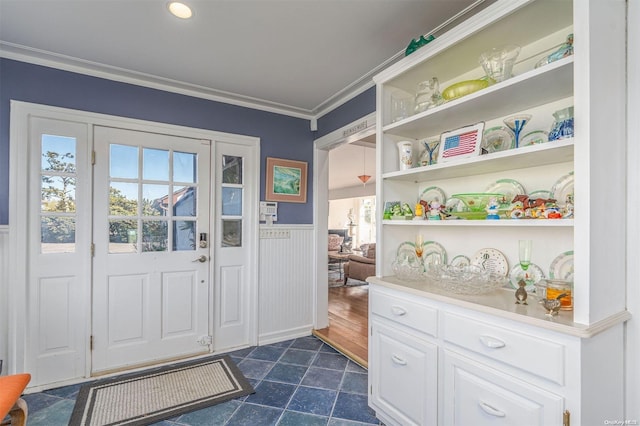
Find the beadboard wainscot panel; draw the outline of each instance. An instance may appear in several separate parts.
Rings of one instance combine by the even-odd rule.
[[[259,310],[259,344],[267,344],[298,337],[310,335],[313,327],[313,317],[314,237],[314,229],[312,225],[276,225],[260,227]]]
[[[2,373],[6,373],[7,369],[6,361],[8,356],[8,350],[7,346],[8,338],[8,279],[9,273],[8,269],[9,245],[9,227],[6,225],[0,225],[0,360],[3,360]]]

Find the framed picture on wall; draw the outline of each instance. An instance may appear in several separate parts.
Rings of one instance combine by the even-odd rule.
[[[306,203],[307,193],[307,162],[267,157],[266,162],[266,180],[265,197],[266,201],[272,201],[298,203]]]
[[[438,163],[456,160],[457,159],[476,156],[480,154],[484,125],[484,121],[476,124],[464,127],[451,131],[445,132],[441,134],[439,158]]]

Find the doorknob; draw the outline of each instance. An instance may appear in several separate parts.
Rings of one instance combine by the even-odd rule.
[[[208,259],[209,258],[205,255],[201,255],[201,256],[194,260],[193,262],[199,262],[203,263],[207,261]]]

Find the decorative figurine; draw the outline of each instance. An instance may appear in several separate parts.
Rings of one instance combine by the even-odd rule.
[[[546,311],[546,316],[553,316],[557,315],[560,309],[561,305],[560,299],[568,295],[566,293],[562,293],[553,299],[543,299],[538,302],[542,304]]]
[[[573,194],[569,194],[566,198],[566,202],[565,206],[563,210],[563,218],[573,218],[574,216]]]
[[[516,300],[515,304],[520,304],[527,305],[526,298],[527,300],[528,295],[525,288],[526,284],[527,284],[524,279],[521,279],[518,283],[519,287],[516,291],[515,294]]]
[[[413,220],[424,220],[424,211],[423,206],[421,203],[417,203],[415,206],[414,216]]]
[[[491,198],[486,208],[486,210],[487,214],[486,219],[491,220],[495,220],[500,219],[499,212],[499,205],[498,200],[494,197],[492,198]]]
[[[435,199],[429,203],[429,208],[428,219],[431,220],[441,220],[441,216],[440,215],[442,207],[442,206],[439,201],[440,200]]]

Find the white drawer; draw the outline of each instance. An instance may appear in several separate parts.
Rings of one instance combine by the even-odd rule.
[[[383,317],[421,332],[436,337],[437,335],[437,322],[438,320],[437,309],[407,298],[394,296],[376,291],[370,291],[370,313]]]
[[[443,414],[444,424],[453,426],[510,425],[549,426],[562,426],[564,403],[563,397],[530,384],[462,356],[445,350],[444,355]]]
[[[443,337],[445,341],[516,367],[552,381],[564,386],[565,358],[565,347],[561,344],[530,335],[485,323],[469,318],[448,313],[444,313],[442,319],[443,325],[442,329]]]

